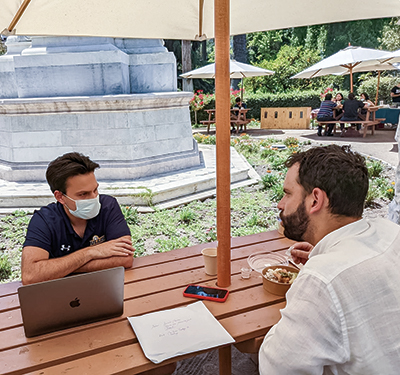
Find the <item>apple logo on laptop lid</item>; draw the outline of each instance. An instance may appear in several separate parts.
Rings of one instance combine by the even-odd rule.
[[[73,308],[78,307],[80,306],[80,302],[78,298],[74,298],[76,299],[70,302],[70,306]]]

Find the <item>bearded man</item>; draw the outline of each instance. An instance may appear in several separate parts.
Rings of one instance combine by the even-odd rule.
[[[368,171],[362,156],[352,152],[347,148],[331,145],[326,147],[316,147],[303,152],[293,154],[286,163],[288,170],[284,184],[284,196],[278,205],[286,236],[300,242],[295,245],[292,254],[295,261],[305,264],[286,296],[287,306],[282,311],[281,320],[267,333],[259,353],[259,364],[260,374],[308,374],[367,374],[371,375],[398,374],[400,366],[400,331],[398,323],[400,319],[400,273],[398,267],[400,263],[400,226],[382,218],[371,220],[362,218],[364,202],[368,189]]]

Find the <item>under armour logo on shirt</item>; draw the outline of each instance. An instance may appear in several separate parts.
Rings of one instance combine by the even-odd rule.
[[[69,252],[70,251],[71,245],[63,245],[65,244],[61,245],[61,251],[65,251]]]

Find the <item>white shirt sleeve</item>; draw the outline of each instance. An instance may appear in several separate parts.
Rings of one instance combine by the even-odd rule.
[[[266,336],[259,352],[259,369],[261,375],[272,375],[276,374],[283,375],[304,374],[311,375],[324,373],[324,367],[342,363],[349,359],[349,346],[345,321],[336,295],[331,286],[313,275],[301,273],[287,293],[287,306],[282,311],[282,318],[269,332]]]

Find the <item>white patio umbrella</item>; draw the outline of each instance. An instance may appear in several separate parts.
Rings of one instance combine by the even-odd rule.
[[[274,74],[275,72],[270,70],[264,69],[251,65],[235,61],[236,60],[230,60],[230,64],[229,71],[231,79],[242,79],[248,77],[252,77],[270,75]],[[215,63],[212,63],[197,69],[181,74],[181,77],[188,79],[197,78],[202,79],[215,78]]]
[[[236,60],[230,60],[230,66],[229,71],[230,75],[230,79],[242,79],[242,87],[243,85],[243,78],[261,76],[271,75],[276,72],[269,70],[261,68],[251,65],[235,61]],[[215,63],[212,63],[197,69],[181,74],[180,76],[186,79],[211,79],[215,78]],[[243,90],[240,95],[243,102]]]
[[[397,69],[389,64],[382,64],[381,60],[389,52],[385,51],[353,46],[349,46],[326,58],[290,78],[310,78],[328,75],[339,75],[350,74],[350,91],[353,92],[353,73],[358,72],[387,70],[388,69]]]
[[[321,6],[321,0],[287,0],[283,3],[277,0],[248,0],[244,2],[240,0],[173,0],[169,1],[147,0],[19,0],[1,0],[0,30],[18,35],[87,36],[97,36],[123,38],[156,38],[198,40],[215,37],[216,71],[216,116],[220,125],[217,131],[217,225],[218,253],[218,285],[222,287],[230,285],[230,158],[228,157],[230,148],[230,93],[229,60],[230,36],[258,31],[343,21],[400,16],[400,0],[375,0],[372,6],[365,6],[365,1],[357,0],[350,2],[346,0],[337,0],[334,7]],[[225,369],[226,373],[231,369]]]

